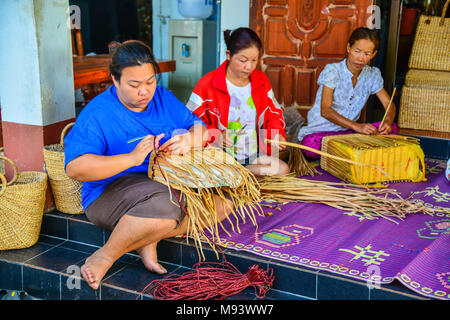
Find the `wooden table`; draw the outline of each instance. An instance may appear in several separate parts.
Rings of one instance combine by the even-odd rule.
[[[111,81],[109,67],[111,56],[108,54],[98,54],[100,55],[86,56],[77,56],[73,57],[74,81],[75,90],[80,88],[85,85],[107,81]],[[175,71],[176,69],[176,64],[175,60],[159,60],[158,62],[161,72],[161,73]]]

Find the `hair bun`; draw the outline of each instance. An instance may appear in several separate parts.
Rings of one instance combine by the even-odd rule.
[[[112,41],[108,43],[108,48],[109,54],[113,54],[118,47],[122,45],[120,42],[116,41]]]
[[[231,36],[232,30],[228,29],[224,31],[224,39],[225,43],[227,43]]]

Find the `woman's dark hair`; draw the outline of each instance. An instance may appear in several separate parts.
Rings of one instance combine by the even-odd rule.
[[[119,83],[122,73],[123,69],[127,67],[138,66],[144,65],[149,63],[152,64],[155,72],[155,74],[160,74],[160,69],[158,64],[153,54],[152,50],[149,46],[142,42],[137,40],[129,40],[119,45],[115,42],[109,44],[110,51],[114,51],[113,52],[109,69],[111,74]]]
[[[374,44],[375,46],[374,50],[377,50],[380,42],[378,34],[376,30],[373,30],[365,27],[361,27],[354,30],[351,35],[348,42],[351,48],[356,41],[363,39],[371,40]]]
[[[255,46],[260,52],[262,49],[262,43],[260,39],[256,33],[251,29],[242,27],[234,30],[224,30],[224,38],[227,48],[230,52],[230,57],[242,50]]]

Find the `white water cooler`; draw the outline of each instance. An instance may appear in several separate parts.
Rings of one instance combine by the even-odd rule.
[[[170,59],[176,60],[176,71],[169,73],[169,88],[172,92],[182,103],[186,104],[195,86],[202,76],[216,68],[217,54],[218,54],[217,45],[217,22],[213,21],[196,19],[175,19],[169,21],[169,53]]]

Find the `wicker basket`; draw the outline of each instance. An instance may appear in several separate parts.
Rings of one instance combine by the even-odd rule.
[[[68,130],[72,127],[74,123],[69,123],[62,131],[60,140],[60,144],[55,144],[44,146],[43,152],[44,154],[45,167],[48,174],[51,187],[55,202],[56,208],[61,212],[69,214],[82,214],[84,213],[81,201],[81,193],[82,183],[68,177],[64,168],[65,157],[64,152],[64,138]]]
[[[327,136],[322,139],[322,152],[324,152],[353,161],[363,165],[358,165],[341,161],[330,157],[321,156],[320,165],[324,170],[345,181],[358,184],[367,184],[383,182],[406,181],[418,182],[422,181],[426,181],[425,174],[424,154],[417,139],[405,136],[391,135],[366,135],[354,133],[356,134],[350,134]]]
[[[401,128],[406,128],[446,132],[450,132],[450,72],[418,70],[411,69],[407,73],[401,96],[398,123]]]
[[[14,171],[14,177],[8,184],[2,172],[0,178],[2,182],[2,188],[0,192],[0,250],[5,250],[26,248],[35,244],[39,237],[44,209],[47,184],[47,174],[40,172],[28,171],[19,173],[14,163],[8,158],[0,155],[0,159],[5,160],[12,164]]]
[[[156,164],[155,159],[156,153],[152,153],[148,173],[150,178],[165,184],[169,181],[175,189],[179,189],[185,186],[191,188],[216,188],[224,186],[235,188],[239,187],[243,182],[239,170],[236,168],[241,168],[240,164],[229,154],[221,149],[211,147],[203,149],[197,149],[183,155],[161,155]],[[165,171],[168,176],[162,173]],[[160,170],[160,166],[164,171]],[[220,170],[216,168],[219,166]]]
[[[424,69],[446,71],[450,71],[450,18],[445,18],[446,12],[450,2],[450,0],[446,0],[441,17],[426,16],[424,15],[420,16],[412,49],[409,62],[409,68],[414,69]]]

